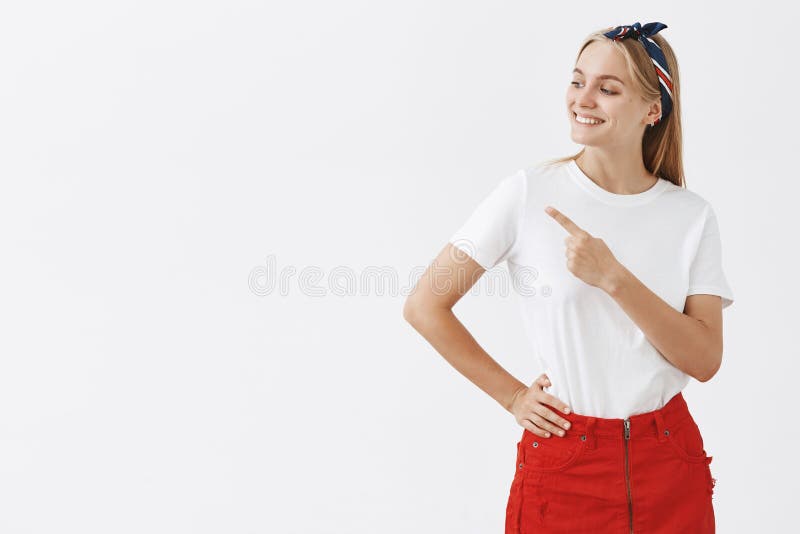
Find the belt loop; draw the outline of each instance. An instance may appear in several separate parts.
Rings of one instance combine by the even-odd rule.
[[[660,410],[654,412],[655,423],[656,423],[657,438],[659,442],[663,442],[667,440],[667,437],[665,433],[667,430],[663,416]]]
[[[595,417],[589,416],[587,422],[585,431],[586,443],[586,447],[593,450],[596,446],[596,438],[594,430],[596,419]]]

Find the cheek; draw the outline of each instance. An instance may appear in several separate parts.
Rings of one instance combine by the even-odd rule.
[[[618,99],[619,100],[608,102],[605,107],[608,116],[616,123],[626,123],[634,120],[637,112],[635,108],[629,100]]]
[[[631,119],[639,114],[640,110],[637,102],[634,99],[626,98],[624,99],[620,99],[615,105],[616,110],[616,114],[622,119]]]
[[[578,89],[571,85],[569,85],[566,90],[566,100],[569,101],[573,101],[575,100],[578,93]]]

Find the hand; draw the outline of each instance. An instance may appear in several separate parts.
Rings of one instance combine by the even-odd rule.
[[[545,374],[541,374],[529,389],[524,387],[517,391],[512,402],[511,410],[520,426],[542,437],[550,437],[552,432],[563,437],[570,426],[570,422],[548,408],[547,405],[552,406],[564,413],[569,413],[570,409],[567,405],[555,397],[543,391],[543,387],[551,386],[549,379]]]
[[[551,206],[547,206],[544,210],[563,227],[570,234],[565,238],[567,265],[570,272],[586,283],[610,292],[614,278],[618,276],[621,265],[614,256],[603,240],[593,236],[578,226],[569,218]]]

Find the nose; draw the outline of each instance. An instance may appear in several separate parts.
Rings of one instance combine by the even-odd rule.
[[[595,100],[592,91],[587,90],[584,86],[584,89],[577,92],[577,94],[575,97],[575,103],[577,108],[580,109],[584,108],[589,109],[595,107]]]

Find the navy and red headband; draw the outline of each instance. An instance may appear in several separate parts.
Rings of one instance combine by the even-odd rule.
[[[654,66],[659,82],[661,96],[662,114],[660,118],[655,120],[653,126],[657,123],[672,110],[672,80],[667,65],[666,59],[660,47],[650,38],[661,30],[668,27],[664,24],[659,22],[651,22],[642,26],[638,21],[632,25],[617,26],[614,30],[604,33],[606,37],[617,41],[627,38],[635,38],[642,43]]]

